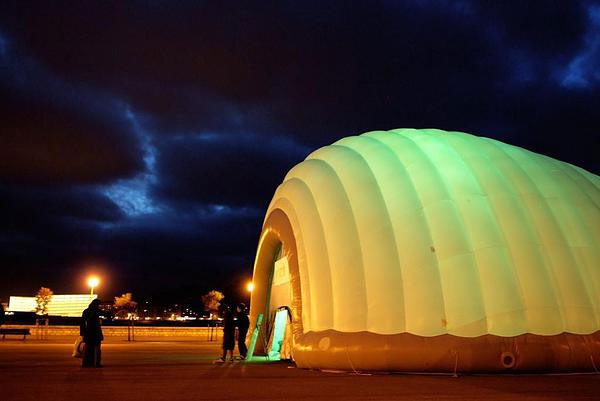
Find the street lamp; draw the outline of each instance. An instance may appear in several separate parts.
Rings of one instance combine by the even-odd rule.
[[[94,296],[94,288],[98,286],[99,282],[99,279],[96,277],[90,277],[88,280],[88,285],[91,289],[90,295]]]

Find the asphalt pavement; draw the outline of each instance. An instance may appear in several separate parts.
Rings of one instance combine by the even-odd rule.
[[[541,400],[600,400],[600,375],[588,374],[553,375],[464,375],[453,377],[449,375],[361,374],[326,372],[298,369],[289,363],[243,362],[213,364],[220,351],[218,344],[205,342],[130,342],[115,340],[103,344],[103,369],[82,369],[77,359],[71,357],[72,345],[70,341],[7,340],[0,343],[0,401],[41,400],[164,401],[191,400],[387,400]]]

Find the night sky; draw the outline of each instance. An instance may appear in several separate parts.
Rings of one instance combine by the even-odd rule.
[[[287,171],[313,150],[346,136],[373,130],[406,127],[458,130],[493,138],[548,155],[600,174],[600,2],[584,1],[325,1],[144,1],[3,1],[0,7],[0,297],[6,302],[8,295],[33,295],[42,284],[59,293],[86,292],[84,277],[93,270],[104,279],[98,293],[105,299],[126,291],[137,297],[168,299],[198,298],[209,289],[223,289],[231,298],[251,274],[255,250],[268,202]]]

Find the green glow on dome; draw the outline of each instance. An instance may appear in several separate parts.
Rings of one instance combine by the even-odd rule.
[[[302,305],[303,332],[333,329],[342,332],[368,332],[380,334],[410,333],[422,336],[453,335],[469,338],[486,334],[514,336],[526,333],[549,335],[565,332],[587,334],[600,330],[600,177],[572,165],[504,143],[463,133],[428,130],[399,129],[391,131],[377,131],[343,139],[314,152],[290,171],[276,191],[267,213],[280,208],[290,220],[297,242]]]

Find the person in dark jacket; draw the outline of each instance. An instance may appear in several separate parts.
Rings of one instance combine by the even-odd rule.
[[[224,316],[223,321],[223,346],[222,344],[223,351],[222,355],[218,362],[226,362],[227,353],[231,354],[230,355],[230,361],[233,361],[233,351],[235,347],[235,327],[234,316],[230,308],[226,307]]]
[[[101,367],[101,343],[104,339],[101,326],[100,309],[99,311],[100,300],[94,299],[82,313],[82,319],[80,327],[80,335],[83,337],[84,347],[82,362],[82,367]]]
[[[245,343],[248,330],[249,326],[249,319],[246,312],[246,308],[245,304],[241,303],[237,305],[236,312],[238,332],[238,340],[237,338],[238,349],[241,359],[246,359],[248,350]]]

